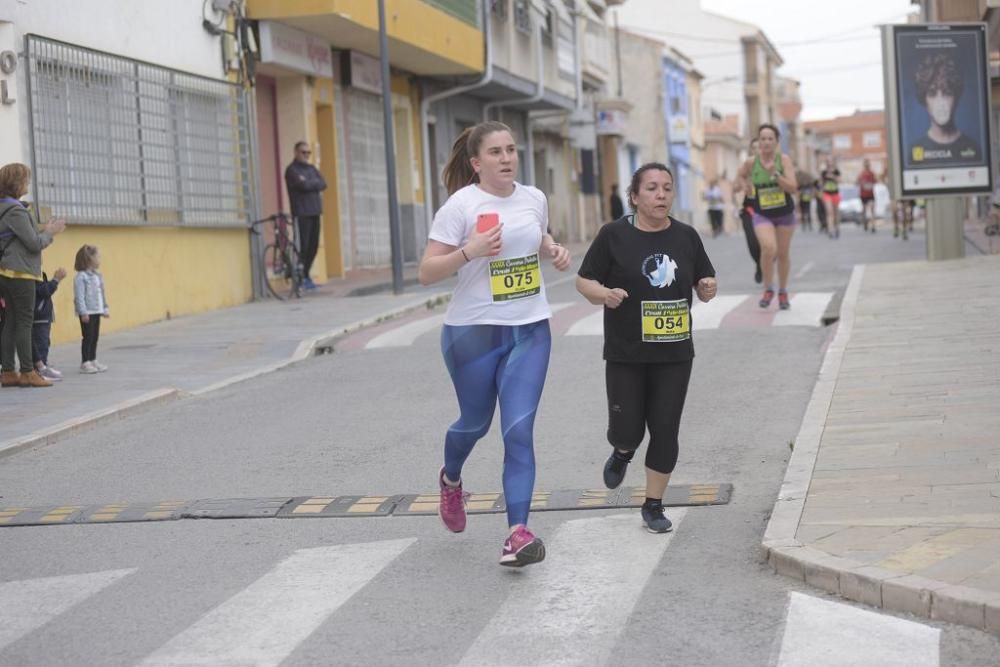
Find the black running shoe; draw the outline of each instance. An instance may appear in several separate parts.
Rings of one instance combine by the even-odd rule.
[[[606,462],[603,471],[603,479],[607,488],[614,489],[618,487],[624,479],[628,466],[635,452],[621,453],[616,448]]]
[[[665,517],[662,502],[658,501],[646,501],[641,508],[641,515],[648,532],[660,534],[672,531],[672,524],[670,520]]]

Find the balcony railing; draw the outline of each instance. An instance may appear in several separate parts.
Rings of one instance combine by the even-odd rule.
[[[479,0],[422,0],[428,4],[448,13],[462,21],[477,28],[481,28],[480,4]]]

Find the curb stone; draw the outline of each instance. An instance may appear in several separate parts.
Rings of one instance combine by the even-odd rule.
[[[0,458],[39,445],[48,444],[60,438],[106,421],[134,414],[137,410],[155,405],[160,402],[192,396],[199,396],[277,371],[311,357],[332,352],[334,343],[341,338],[372,326],[404,316],[416,310],[437,308],[450,302],[454,291],[440,292],[369,318],[351,323],[308,338],[300,342],[292,356],[285,360],[270,363],[258,368],[191,391],[183,391],[176,388],[162,388],[30,434],[0,443]],[[575,272],[550,282],[546,286],[552,287],[575,279]]]
[[[183,393],[175,388],[162,388],[126,400],[112,406],[77,417],[27,435],[0,443],[0,458],[40,445],[49,444],[67,435],[80,432],[98,424],[126,417],[158,404],[181,398]]]
[[[910,613],[921,617],[964,625],[1000,635],[1000,594],[889,570],[850,559],[835,556],[797,541],[796,534],[806,500],[827,416],[843,358],[852,331],[856,306],[865,267],[859,264],[854,270],[840,306],[838,329],[824,357],[818,378],[804,416],[780,491],[764,534],[762,548],[768,563],[775,572],[851,600],[891,611]]]
[[[90,413],[85,414],[44,429],[0,443],[0,458],[37,446],[48,444],[66,436],[114,419],[123,418],[163,402],[191,396],[200,396],[235,384],[271,373],[320,353],[321,348],[342,337],[382,322],[400,317],[415,310],[437,307],[450,301],[451,292],[442,292],[370,318],[349,324],[302,341],[290,358],[271,363],[198,389],[186,392],[176,388],[163,388],[151,391]]]

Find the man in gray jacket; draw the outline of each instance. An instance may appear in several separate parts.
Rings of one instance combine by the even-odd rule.
[[[285,171],[285,179],[290,201],[291,213],[296,220],[300,254],[304,275],[303,287],[311,290],[316,287],[310,276],[310,270],[318,250],[322,204],[321,192],[326,189],[327,185],[319,170],[310,163],[311,151],[307,142],[299,141],[295,146],[295,158]]]

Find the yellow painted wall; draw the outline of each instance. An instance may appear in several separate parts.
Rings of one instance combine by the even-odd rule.
[[[242,304],[250,300],[252,295],[248,235],[244,229],[214,229],[155,227],[105,227],[81,226],[67,228],[43,254],[43,269],[51,276],[58,267],[64,267],[68,274],[54,297],[56,321],[52,331],[52,344],[78,340],[81,332],[73,308],[73,261],[78,248],[85,243],[97,245],[102,255],[101,272],[104,276],[111,317],[101,325],[102,333],[129,328],[154,321]]]
[[[418,0],[386,0],[387,25],[388,36],[465,66],[479,72],[484,69],[483,35],[481,31],[441,10]],[[337,14],[369,30],[379,31],[378,4],[375,0],[247,0],[248,15],[255,19],[275,19]]]

